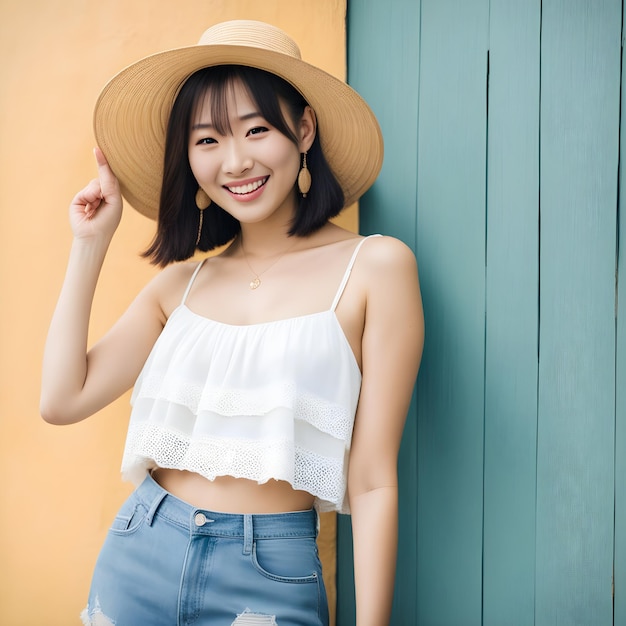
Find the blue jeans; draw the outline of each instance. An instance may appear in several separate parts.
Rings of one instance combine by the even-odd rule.
[[[230,626],[261,625],[294,626],[328,626],[328,607],[317,549],[317,515],[315,511],[256,515],[225,514],[198,509],[171,495],[148,476],[122,506],[109,531],[95,568],[88,605],[82,615],[85,625],[148,626]]]

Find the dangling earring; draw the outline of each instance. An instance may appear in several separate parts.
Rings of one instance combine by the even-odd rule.
[[[304,152],[303,155],[302,166],[299,172],[297,180],[299,190],[303,197],[306,197],[311,187],[311,176],[310,172],[307,167],[306,157],[308,153]]]
[[[196,242],[196,248],[200,241],[203,223],[203,214],[204,210],[210,206],[211,200],[207,193],[200,187],[197,192],[195,196],[195,201],[200,214],[198,230]]]
[[[210,198],[203,188],[199,187],[199,188],[195,196],[195,200],[197,208],[202,211],[210,206],[211,202]]]

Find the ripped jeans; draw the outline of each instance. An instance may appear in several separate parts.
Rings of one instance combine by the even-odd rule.
[[[88,604],[81,617],[86,626],[246,626],[328,626],[328,608],[317,548],[317,515],[315,511],[257,515],[224,514],[198,509],[171,495],[148,476],[123,505],[111,527],[95,567]]]

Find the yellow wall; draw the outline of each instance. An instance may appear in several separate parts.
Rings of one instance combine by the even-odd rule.
[[[101,87],[116,71],[140,57],[162,49],[195,43],[205,27],[224,19],[239,18],[265,19],[288,31],[299,43],[304,57],[343,79],[345,72],[345,0],[4,0],[0,0],[0,287],[0,571],[0,623],[15,626],[69,626],[80,623],[78,616],[85,603],[92,567],[110,521],[130,487],[119,480],[118,471],[128,415],[128,396],[85,422],[67,428],[47,425],[38,416],[41,356],[47,328],[63,276],[71,236],[67,219],[67,206],[74,193],[96,174],[91,151],[94,142],[91,127],[92,108]],[[153,223],[127,209],[106,263],[96,298],[92,324],[93,339],[108,328],[154,271],[138,254],[151,240]],[[333,518],[326,518],[324,544],[333,544]],[[356,213],[352,209],[342,223],[356,228]],[[324,557],[331,579],[334,571],[333,557]]]

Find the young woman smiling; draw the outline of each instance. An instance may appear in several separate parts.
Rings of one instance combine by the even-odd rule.
[[[95,568],[84,624],[123,626],[193,624],[217,626],[276,624],[283,626],[328,624],[328,610],[316,545],[318,511],[352,513],[358,626],[382,626],[390,620],[397,541],[397,453],[423,346],[423,319],[415,258],[403,243],[387,236],[360,237],[328,221],[370,188],[382,165],[382,140],[376,120],[364,100],[345,84],[301,60],[296,44],[282,31],[261,22],[235,21],[210,27],[197,45],[152,55],[122,70],[104,89],[95,108],[98,176],[76,195],[69,209],[74,238],[64,285],[52,320],[44,358],[41,409],[44,420],[65,425],[89,417],[133,386],[132,408],[121,473],[137,486],[113,522]],[[157,220],[157,235],[145,255],[164,269],[140,293],[112,329],[90,349],[87,344],[90,310],[102,263],[121,216],[123,195],[135,209]],[[195,253],[224,246],[220,253],[201,262],[188,261]]]

